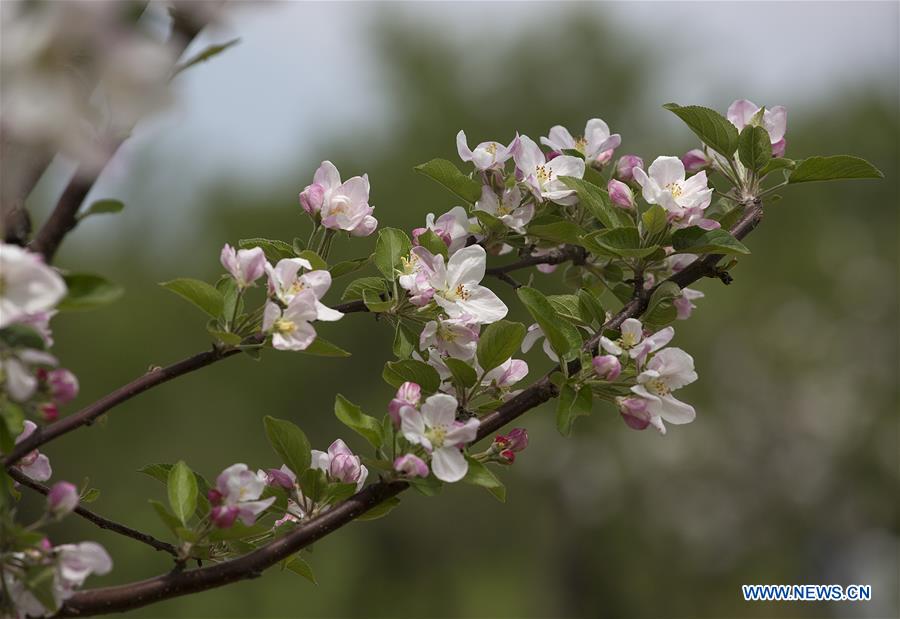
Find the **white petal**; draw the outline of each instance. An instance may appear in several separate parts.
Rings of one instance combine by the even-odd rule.
[[[473,286],[467,286],[468,298],[464,300],[459,300],[456,304],[464,314],[469,314],[475,318],[478,323],[489,324],[502,319],[508,314],[508,308],[490,288],[479,285]]]
[[[478,283],[484,278],[486,267],[486,254],[484,248],[479,245],[473,245],[459,250],[450,259],[447,265],[447,281],[451,288],[455,288],[457,284]]]
[[[670,395],[662,397],[662,406],[659,414],[665,421],[675,424],[684,424],[692,422],[696,416],[694,408],[690,405],[682,402]]]
[[[430,427],[451,427],[455,419],[458,404],[456,398],[445,394],[436,394],[427,398],[422,407],[422,415],[427,426]]]
[[[461,480],[466,475],[468,468],[468,464],[460,450],[454,447],[444,447],[435,451],[432,455],[432,470],[437,478],[443,481],[451,483]]]
[[[660,156],[650,166],[648,170],[650,177],[662,188],[672,183],[685,181],[685,168],[679,157],[674,157]]]

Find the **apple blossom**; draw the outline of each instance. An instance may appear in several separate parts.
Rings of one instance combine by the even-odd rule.
[[[435,271],[435,265],[438,258],[422,246],[413,247],[408,257],[401,258],[403,268],[397,280],[398,284],[409,293],[411,303],[416,306],[421,307],[430,303],[434,295],[434,289],[431,283],[431,278]]]
[[[523,428],[514,428],[505,435],[497,435],[492,444],[492,448],[497,451],[509,451],[513,453],[517,453],[522,451],[527,448],[529,440],[527,430]]]
[[[421,397],[421,387],[414,382],[406,381],[400,385],[395,396],[390,402],[388,406],[388,412],[396,428],[400,428],[400,410],[405,406],[418,407]]]
[[[525,232],[524,227],[532,220],[534,213],[534,206],[532,202],[522,203],[522,193],[518,186],[503,190],[502,196],[498,199],[496,192],[490,186],[483,186],[481,198],[475,203],[474,208],[487,213],[497,218],[510,228],[521,234]]]
[[[285,305],[289,305],[296,295],[302,291],[307,290],[312,292],[315,298],[316,314],[316,320],[327,321],[336,321],[343,317],[342,313],[324,305],[321,301],[333,282],[330,272],[326,270],[313,270],[309,261],[302,258],[281,259],[274,267],[267,263],[266,270],[268,277],[268,293]],[[300,268],[307,269],[306,273],[300,274]]]
[[[704,210],[709,206],[713,189],[708,187],[706,173],[702,171],[687,179],[685,177],[685,166],[679,158],[660,156],[649,167],[649,175],[639,168],[634,169],[635,180],[641,185],[644,199],[651,204],[658,204],[668,211],[669,220],[678,228],[690,225],[702,225],[706,227],[718,227],[718,222],[702,218]]]
[[[0,329],[31,315],[52,309],[66,295],[66,286],[61,276],[53,269],[45,264],[41,256],[11,244],[0,243]]]
[[[266,486],[265,477],[253,472],[245,464],[239,463],[226,468],[217,478],[215,489],[210,491],[209,502],[213,505],[210,514],[210,519],[218,528],[229,528],[238,518],[247,526],[253,525],[257,517],[275,501],[275,497],[259,500]]]
[[[635,203],[632,190],[625,183],[612,178],[608,183],[607,189],[612,203],[623,208],[630,210],[635,210]]]
[[[693,300],[705,297],[703,292],[685,287],[681,292],[681,296],[677,298],[672,302],[677,311],[677,320],[684,320],[689,318],[692,312],[696,307],[692,302]]]
[[[556,151],[568,150],[573,149],[582,153],[588,163],[596,162],[601,165],[606,163],[610,160],[615,149],[621,142],[621,136],[617,134],[611,134],[608,126],[602,119],[594,118],[587,121],[583,137],[574,138],[566,128],[560,125],[552,126],[548,137],[541,137],[541,143]]]
[[[257,473],[265,476],[267,485],[274,487],[280,487],[287,490],[294,489],[296,482],[296,475],[287,466],[283,465],[280,469],[270,469]]]
[[[631,428],[637,430],[644,430],[651,424],[651,416],[648,410],[649,400],[635,396],[617,398],[617,402],[620,414],[624,422]]]
[[[687,173],[692,174],[707,169],[711,164],[711,160],[702,149],[693,149],[683,154],[681,160]]]
[[[368,474],[368,469],[361,462],[359,456],[354,455],[347,445],[341,439],[337,439],[331,444],[326,452],[311,450],[312,457],[311,466],[325,472],[330,480],[345,483],[355,483],[358,490],[362,488]]]
[[[57,546],[53,549],[57,559],[57,577],[54,584],[54,594],[59,604],[71,596],[76,588],[82,586],[87,577],[93,574],[104,575],[112,571],[112,561],[109,555],[101,545],[95,542],[84,542],[77,544],[66,544]]]
[[[65,481],[61,481],[54,484],[50,489],[47,495],[47,509],[55,518],[61,518],[73,511],[77,506],[79,502],[79,493],[75,485]]]
[[[411,407],[401,408],[402,431],[405,438],[412,444],[420,445],[431,454],[432,470],[437,478],[446,482],[456,482],[464,477],[468,469],[468,463],[461,451],[461,447],[475,439],[479,421],[473,418],[463,423],[455,419],[458,404],[456,398],[445,394],[436,394],[427,398],[421,408],[421,412]]]
[[[481,384],[488,386],[493,386],[503,391],[507,390],[522,380],[528,374],[529,368],[525,361],[517,359],[508,359],[499,366],[486,373]]]
[[[77,396],[79,389],[79,383],[77,378],[70,370],[63,368],[59,368],[47,372],[47,382],[50,388],[51,396],[57,405],[63,405],[69,402]]]
[[[223,247],[220,254],[220,261],[223,266],[235,280],[239,288],[247,288],[263,275],[268,264],[263,251],[259,246],[248,249],[235,250],[232,246],[226,243]]]
[[[644,164],[643,159],[635,155],[623,155],[617,162],[615,174],[615,178],[628,184],[634,180],[633,173],[633,168],[643,168]]]
[[[540,338],[544,338],[542,347],[544,352],[550,360],[555,363],[559,363],[559,358],[548,339],[545,338],[542,330],[538,324],[535,323],[528,327],[526,334],[522,341],[521,348],[522,353],[527,353],[531,348]]]
[[[621,334],[620,338],[614,341],[606,337],[601,337],[600,343],[603,349],[614,355],[619,356],[627,352],[629,356],[641,365],[648,355],[666,345],[675,336],[673,327],[667,327],[645,338],[643,332],[643,327],[640,321],[631,317],[623,321],[620,330]]]
[[[274,348],[281,350],[304,350],[316,339],[316,332],[310,323],[318,317],[315,294],[310,290],[303,290],[296,294],[286,308],[282,309],[277,303],[269,302],[265,305],[262,327],[265,332],[272,334],[272,344]]]
[[[571,205],[577,203],[577,197],[574,190],[568,188],[558,177],[565,176],[582,178],[585,171],[585,163],[581,158],[565,155],[558,156],[548,161],[538,145],[532,140],[526,136],[521,136],[515,149],[514,156],[517,170],[522,179],[537,198],[546,199],[561,205]]]
[[[311,216],[320,215],[323,227],[335,230],[345,230],[356,236],[368,236],[377,228],[377,221],[371,214],[375,209],[368,204],[370,187],[367,175],[353,177],[342,183],[338,170],[331,162],[326,160],[320,166],[314,175],[314,183],[303,190],[300,199],[301,205]]]
[[[48,457],[35,449],[30,452],[21,458],[15,465],[23,474],[36,481],[46,481],[51,477],[52,473],[50,462]],[[14,441],[17,444],[23,441],[33,434],[37,427],[35,423],[29,420],[25,420],[23,430]]]
[[[39,382],[38,374],[44,370],[40,367],[36,368],[33,366],[53,366],[57,364],[56,358],[45,352],[33,349],[21,349],[12,352],[4,358],[0,357],[0,379],[3,383],[6,392],[13,401],[24,402],[31,398],[37,389]]]
[[[621,373],[622,368],[619,359],[613,355],[603,355],[592,358],[592,364],[594,371],[599,378],[608,381],[613,381],[617,379]]]
[[[456,319],[438,319],[426,323],[420,336],[420,349],[434,347],[440,352],[455,358],[466,360],[472,359],[475,355],[479,334],[478,324],[473,322],[467,315]]]
[[[663,420],[675,424],[683,424],[691,422],[695,417],[695,412],[693,407],[678,400],[672,396],[671,392],[697,380],[693,359],[689,354],[679,348],[667,348],[656,353],[649,361],[646,369],[637,376],[637,384],[631,388],[632,392],[648,401],[648,411],[651,416],[651,423],[665,434]]]
[[[434,271],[428,280],[434,290],[434,300],[443,308],[450,318],[460,318],[467,316],[474,322],[485,324],[495,322],[506,316],[508,309],[495,293],[480,283],[486,272],[486,254],[484,248],[478,245],[473,245],[460,250],[451,257],[445,266],[443,256],[435,256]]]
[[[448,254],[451,255],[466,245],[469,234],[469,222],[468,215],[463,207],[456,206],[436,219],[433,213],[429,213],[426,217],[426,226],[422,228],[417,228],[412,231],[413,240],[418,244],[418,237],[426,231],[431,229],[448,247]]]
[[[461,129],[456,136],[457,151],[462,161],[472,162],[477,170],[483,171],[502,168],[506,161],[512,156],[512,152],[517,144],[518,136],[506,147],[496,141],[482,142],[473,150],[469,148],[465,132]]]
[[[405,454],[394,459],[393,468],[396,472],[407,477],[427,477],[429,472],[427,464],[420,458],[413,454]]]
[[[775,106],[770,109],[761,108],[750,101],[744,99],[734,101],[729,107],[726,115],[729,121],[741,132],[748,124],[758,123],[768,132],[772,149],[772,156],[779,157],[784,155],[786,143],[784,136],[786,132],[787,112],[783,106]],[[762,110],[762,117],[758,121],[754,120]]]

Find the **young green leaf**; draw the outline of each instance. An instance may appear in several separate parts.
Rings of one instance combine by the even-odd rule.
[[[593,395],[590,387],[584,386],[576,392],[574,388],[570,385],[566,384],[561,389],[557,407],[556,420],[558,431],[564,436],[570,436],[574,421],[580,416],[585,416],[590,414],[592,406],[592,399]]]
[[[402,383],[409,381],[420,385],[423,391],[427,394],[436,392],[440,386],[440,377],[433,367],[421,361],[409,359],[392,362],[388,362],[385,366],[382,376],[387,383],[395,388],[399,388]]]
[[[312,569],[306,561],[297,554],[287,560],[283,567],[305,578],[314,584],[318,584]]]
[[[264,416],[264,422],[265,430],[269,441],[274,450],[288,467],[299,477],[309,468],[311,460],[311,451],[309,442],[303,431],[290,421],[278,419],[270,416]]]
[[[417,166],[415,170],[439,183],[470,204],[474,204],[481,196],[481,185],[463,174],[452,162],[438,158]]]
[[[113,214],[121,212],[125,206],[123,202],[113,199],[103,199],[94,202],[86,209],[77,216],[79,220],[92,215],[105,214]]]
[[[630,225],[629,216],[619,209],[613,207],[608,194],[606,190],[585,180],[574,177],[563,176],[559,179],[568,187],[576,191],[580,202],[605,227],[611,229],[626,225]]]
[[[697,226],[692,226],[675,231],[672,236],[672,244],[676,252],[701,254],[706,253],[733,254],[737,255],[750,253],[750,250],[728,232],[722,229],[705,230]]]
[[[477,347],[477,357],[482,369],[486,372],[499,366],[518,351],[524,338],[526,330],[524,324],[502,320],[487,326],[481,334]]]
[[[883,173],[869,162],[859,157],[842,155],[822,156],[811,157],[798,162],[788,178],[788,182],[792,184],[817,181],[859,179],[876,179],[884,177]]]
[[[642,230],[644,241],[652,241],[654,245],[660,240],[657,237],[665,231],[668,223],[667,214],[664,208],[659,205],[651,205],[641,216]]]
[[[792,169],[796,166],[796,162],[790,159],[777,157],[772,157],[758,173],[760,178],[762,178],[774,171],[785,169]]]
[[[561,318],[550,302],[543,293],[533,288],[523,286],[517,290],[518,296],[529,312],[538,324],[554,350],[560,358],[564,358],[572,351],[576,351],[581,344],[581,337],[578,331],[571,323]]]
[[[772,155],[772,149],[768,132],[764,128],[759,126],[747,125],[739,135],[738,146],[738,154],[741,162],[749,169],[755,171],[761,170],[769,161]]]
[[[267,260],[273,264],[273,265],[282,259],[292,258],[296,257],[294,250],[292,245],[280,240],[267,239],[263,238],[250,238],[248,239],[239,239],[238,244],[241,249],[248,249],[256,247],[260,247],[263,251]]]
[[[670,103],[662,106],[676,115],[706,144],[727,158],[731,159],[738,147],[738,132],[735,126],[719,113],[711,109],[699,106],[680,106],[674,103]]]
[[[555,243],[564,243],[576,245],[581,245],[581,237],[587,232],[572,221],[563,220],[552,223],[531,225],[527,230],[528,237],[534,237]]]
[[[400,497],[394,496],[382,502],[356,518],[357,521],[374,520],[382,517],[386,515],[396,507],[400,502]]]
[[[173,512],[182,524],[186,526],[188,521],[193,515],[196,509],[197,503],[198,487],[196,479],[193,473],[184,461],[178,461],[169,472],[167,486],[168,499]]]
[[[343,301],[362,300],[365,291],[371,291],[376,296],[387,292],[387,288],[384,279],[377,277],[363,277],[353,281],[348,285],[343,294],[341,300]]]
[[[618,228],[614,230],[602,230],[584,237],[583,242],[586,248],[595,253],[607,254],[622,257],[642,258],[651,255],[658,249],[657,245],[646,247],[641,247],[640,235],[636,227],[630,226]]]
[[[361,408],[352,403],[343,396],[338,394],[335,400],[334,412],[337,418],[348,427],[362,436],[377,449],[382,445],[383,440],[381,423],[376,419],[363,413]]]
[[[411,242],[405,232],[394,228],[383,228],[379,233],[376,245],[374,259],[376,265],[380,272],[388,279],[392,281],[396,278],[396,270],[403,268],[401,259],[409,254],[411,247]]]
[[[449,369],[454,380],[463,388],[469,388],[475,385],[477,381],[477,375],[475,369],[470,365],[464,361],[450,357],[444,359]]]
[[[91,309],[114,302],[125,292],[122,287],[98,275],[73,273],[64,275],[63,278],[67,287],[67,294],[57,306],[59,310],[86,310]]]
[[[221,314],[224,304],[224,298],[221,292],[206,282],[189,278],[181,278],[161,283],[159,285],[187,300],[215,319]]]
[[[309,249],[296,252],[296,256],[305,259],[310,262],[313,270],[327,270],[328,268],[327,262],[315,252]]]
[[[502,482],[489,470],[485,464],[480,462],[469,456],[465,456],[468,463],[468,470],[462,481],[474,485],[482,487],[489,491],[495,498],[501,502],[505,502],[506,496],[506,489]]]
[[[305,349],[298,352],[310,355],[330,357],[348,357],[352,354],[318,335],[315,340]]]
[[[370,257],[348,260],[339,262],[330,268],[329,271],[333,279],[335,279],[354,272],[364,267],[368,264]]]
[[[448,246],[434,231],[430,229],[426,229],[418,238],[418,244],[426,249],[434,255],[442,255],[446,260],[448,257]]]

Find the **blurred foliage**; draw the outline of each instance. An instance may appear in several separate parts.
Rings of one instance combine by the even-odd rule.
[[[867,157],[887,173],[885,181],[794,186],[768,208],[764,226],[748,240],[754,254],[739,262],[732,287],[710,280],[698,286],[707,293],[691,321],[677,324],[676,344],[694,354],[701,379],[683,394],[698,409],[698,420],[665,436],[628,430],[612,409],[596,405],[593,417],[578,421],[572,440],[557,436],[549,406],[522,419],[533,435],[532,445],[504,475],[510,494],[505,506],[473,487],[450,487],[434,500],[410,494],[386,520],[355,524],[317,544],[308,559],[320,581],[317,587],[287,572],[152,606],[134,614],[147,617],[726,617],[896,616],[898,533],[897,341],[898,102],[859,92],[841,92],[817,108],[790,109],[788,156],[849,152]],[[511,139],[517,129],[536,138],[557,122],[576,129],[598,114],[625,137],[619,153],[636,152],[646,159],[694,147],[686,129],[671,143],[645,130],[648,120],[633,113],[648,96],[663,104],[669,98],[640,82],[641,68],[663,53],[575,14],[535,32],[518,34],[503,53],[486,58],[442,35],[437,26],[383,19],[376,46],[398,121],[386,143],[354,126],[317,149],[347,175],[368,172],[380,224],[409,228],[453,205],[453,199],[411,169],[434,156],[456,160],[453,136],[462,127],[472,142]],[[56,442],[48,450],[55,468],[74,480],[87,475],[103,492],[93,509],[164,536],[145,498],[162,498],[162,487],[134,471],[146,463],[183,460],[210,477],[236,460],[256,466],[278,466],[266,443],[261,420],[265,413],[291,419],[304,427],[315,447],[325,448],[339,433],[357,450],[364,447],[332,418],[333,397],[338,391],[379,416],[392,395],[379,373],[390,354],[391,332],[369,315],[352,315],[337,324],[317,325],[326,338],[355,353],[347,360],[268,352],[261,361],[236,358],[146,393],[115,410],[107,420]],[[141,199],[119,216],[139,223],[87,252],[75,232],[68,240],[58,263],[78,270],[102,272],[127,288],[120,302],[96,312],[63,315],[56,320],[57,353],[81,378],[83,405],[147,370],[207,348],[203,316],[153,283],[181,276],[215,278],[221,243],[249,237],[291,238],[309,231],[295,196],[310,180],[318,160],[300,160],[287,167],[299,171],[283,182],[249,193],[238,178],[226,178],[178,210],[190,210],[189,232],[172,230],[178,244],[162,245],[142,236],[140,223],[158,218],[148,174],[176,184],[191,168],[162,161],[142,162]],[[744,604],[740,583],[872,583],[876,600],[868,604]],[[122,582],[169,570],[167,558],[71,517],[49,533],[56,542],[96,538],[110,549],[117,567],[102,583]],[[371,239],[342,244],[336,258],[364,255],[375,241]],[[495,285],[520,321],[526,316],[512,294]],[[548,363],[535,353],[527,358],[536,377]],[[562,284],[558,275],[537,275],[552,288]],[[661,109],[654,124],[679,122]],[[350,278],[336,281],[331,299],[336,300]]]

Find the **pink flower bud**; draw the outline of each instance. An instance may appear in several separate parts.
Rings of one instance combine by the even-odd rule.
[[[362,469],[359,457],[354,455],[349,455],[341,454],[332,458],[329,468],[329,474],[331,478],[342,483],[357,483],[362,473]]]
[[[609,381],[613,381],[617,379],[621,373],[622,368],[618,358],[612,355],[601,355],[593,358],[592,363],[595,372],[599,378]]]
[[[628,210],[632,210],[636,207],[632,190],[624,183],[615,179],[611,179],[608,184],[608,191],[611,201],[616,205]]]
[[[686,173],[691,174],[701,171],[709,167],[711,163],[710,159],[706,155],[702,149],[692,149],[686,153],[680,158],[685,168]]]
[[[67,369],[62,368],[52,370],[47,373],[47,381],[50,387],[52,397],[58,405],[63,405],[69,402],[77,396],[79,389],[79,384],[75,375]]]
[[[258,247],[236,250],[227,243],[223,247],[220,254],[220,262],[241,288],[246,288],[265,273],[266,258],[262,248]]]
[[[55,403],[50,402],[46,402],[39,405],[39,409],[42,419],[47,422],[52,422],[58,419],[59,414],[58,409]]]
[[[410,477],[426,477],[429,472],[427,464],[420,458],[412,454],[406,454],[395,459],[393,466],[394,470],[403,475]]]
[[[620,413],[626,424],[631,428],[637,430],[644,430],[650,425],[650,415],[648,411],[648,402],[646,399],[637,397],[628,397],[618,399]]]
[[[635,155],[625,155],[620,158],[617,163],[615,177],[619,180],[627,183],[633,181],[633,169],[636,167],[643,168],[644,164],[642,159]]]
[[[514,452],[520,452],[527,448],[529,441],[527,430],[523,428],[513,428],[507,435],[509,442],[508,448]]]
[[[778,142],[772,144],[772,157],[783,157],[785,153],[786,147],[786,139],[782,137]]]
[[[395,427],[400,427],[400,409],[405,406],[410,406],[417,408],[421,397],[421,388],[418,384],[407,381],[402,384],[394,397],[389,404],[388,410]]]
[[[211,505],[216,506],[222,502],[223,498],[223,494],[216,489],[209,489],[207,493],[207,498]]]
[[[516,456],[515,452],[510,449],[507,449],[500,452],[499,457],[507,464],[512,464],[515,460]]]
[[[325,190],[323,186],[317,183],[313,183],[305,188],[299,195],[299,201],[302,208],[311,216],[315,218],[318,214],[323,206]]]
[[[238,507],[234,505],[230,506],[216,506],[211,509],[210,514],[210,520],[217,528],[230,528],[234,523],[238,516],[240,511]]]
[[[38,544],[40,548],[43,552],[47,553],[53,550],[53,547],[51,541],[45,537]]]
[[[290,491],[294,486],[294,479],[286,472],[280,469],[268,469],[266,472],[267,485],[275,487],[281,487]]]
[[[79,494],[75,485],[65,481],[60,481],[53,485],[47,495],[47,509],[55,518],[60,518],[70,513],[77,507],[79,500]]]
[[[597,155],[595,159],[595,163],[602,166],[607,164],[612,158],[614,154],[615,148],[603,151]]]

